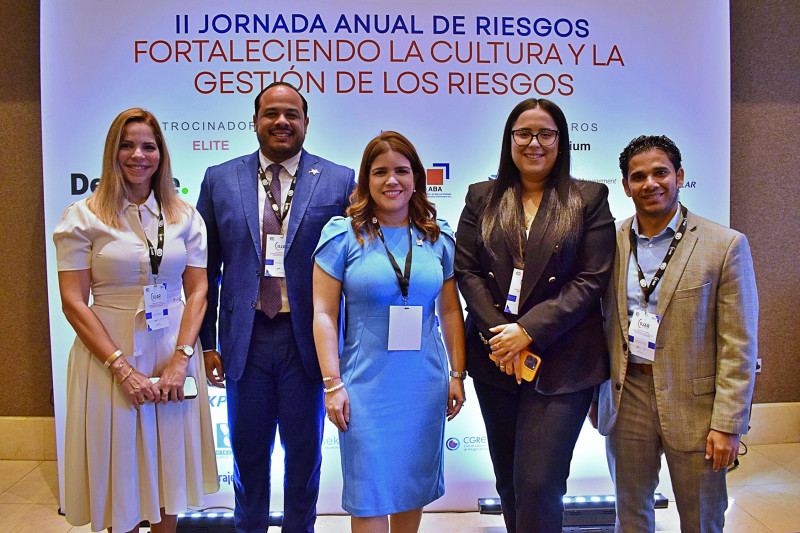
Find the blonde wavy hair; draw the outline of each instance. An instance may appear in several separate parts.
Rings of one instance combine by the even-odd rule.
[[[88,201],[89,207],[101,221],[112,227],[122,227],[121,215],[130,192],[130,187],[122,172],[118,157],[119,148],[126,126],[132,123],[143,123],[151,127],[159,152],[160,159],[159,165],[151,179],[151,189],[160,205],[167,223],[175,223],[190,210],[189,204],[178,198],[173,184],[170,158],[159,123],[153,114],[140,108],[131,108],[120,113],[113,121],[108,132],[105,143],[101,175],[98,186]]]

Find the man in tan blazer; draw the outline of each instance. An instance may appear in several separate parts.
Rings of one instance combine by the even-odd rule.
[[[616,489],[617,515],[616,532],[654,532],[653,495],[657,485],[662,453],[666,456],[683,531],[722,531],[727,503],[725,472],[738,456],[741,435],[747,432],[756,366],[758,305],[753,265],[746,236],[691,213],[677,201],[684,174],[678,148],[666,136],[635,138],[619,156],[625,193],[633,199],[637,215],[624,221],[617,231],[617,255],[609,288],[603,302],[606,340],[610,356],[611,378],[600,386],[598,413],[599,431],[607,437],[607,458]]]

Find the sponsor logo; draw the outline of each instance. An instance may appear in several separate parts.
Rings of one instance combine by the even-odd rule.
[[[488,441],[486,435],[467,435],[469,436],[453,437],[448,438],[445,442],[445,446],[447,450],[452,451],[461,450],[465,452],[480,451],[488,451]]]
[[[231,473],[226,473],[224,474],[220,474],[218,475],[219,483],[221,484],[225,483],[232,486],[233,476]]]
[[[218,450],[231,448],[229,431],[229,427],[227,423],[216,423],[216,447]]]
[[[573,151],[590,151],[591,149],[591,144],[589,143],[584,143],[570,142],[570,150]]]
[[[209,401],[210,407],[221,407],[226,403],[227,397],[224,395],[209,395]]]
[[[339,448],[339,438],[338,433],[337,435],[323,439],[322,444],[322,448],[328,450],[334,450]]]
[[[487,438],[484,434],[479,436],[466,436],[462,438],[462,442],[465,451],[488,451],[488,443]]]
[[[450,178],[450,163],[433,163],[431,168],[426,169],[426,181],[427,189],[426,193],[429,198],[449,198],[453,195],[446,191],[446,183]]]
[[[96,189],[99,183],[99,178],[91,179],[82,173],[70,173],[70,192],[72,196],[81,196],[87,193],[93,193]],[[173,181],[177,192],[185,194],[189,191],[185,187],[182,190],[179,179],[173,177]]]

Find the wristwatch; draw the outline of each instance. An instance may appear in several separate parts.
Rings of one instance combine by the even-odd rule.
[[[466,370],[459,372],[451,370],[450,371],[449,373],[450,377],[454,377],[464,380],[467,376],[467,372]]]
[[[180,346],[176,346],[176,351],[180,351],[184,353],[187,357],[187,358],[191,358],[194,354],[194,349],[192,346],[188,345],[178,345]]]

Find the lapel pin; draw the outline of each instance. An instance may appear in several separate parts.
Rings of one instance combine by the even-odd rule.
[[[416,245],[418,246],[422,246],[423,242],[423,239],[419,238],[416,241]]]
[[[309,174],[310,173],[316,176],[319,172],[320,171],[315,168],[313,168],[309,170]]]

